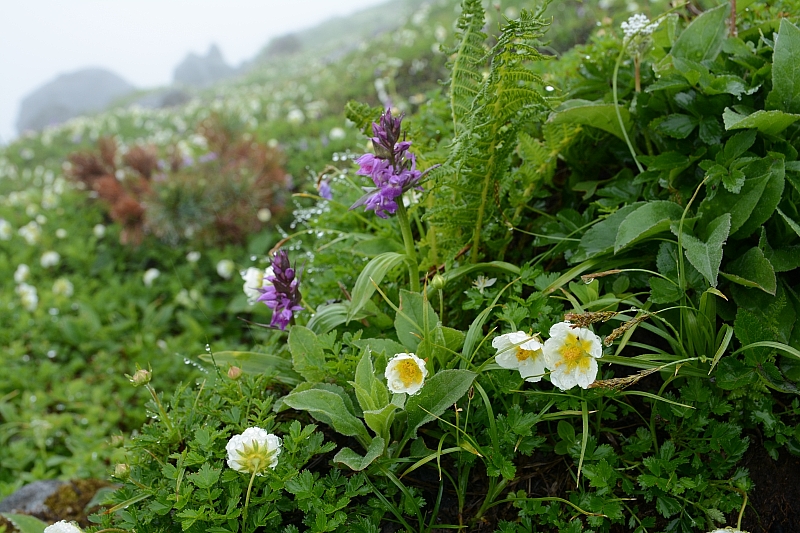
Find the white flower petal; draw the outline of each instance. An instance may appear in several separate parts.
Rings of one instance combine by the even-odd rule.
[[[388,363],[384,374],[387,381],[387,386],[392,393],[406,393],[410,395],[414,395],[420,391],[428,374],[425,362],[412,353],[398,353]],[[408,368],[409,360],[417,367]]]

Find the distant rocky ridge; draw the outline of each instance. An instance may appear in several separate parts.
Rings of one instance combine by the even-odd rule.
[[[40,130],[46,126],[60,123],[77,116],[104,110],[115,100],[130,94],[137,90],[134,86],[109,70],[98,68],[88,68],[71,73],[59,75],[56,79],[37,89],[22,100],[16,126],[19,133],[31,130]]]
[[[212,44],[205,56],[200,56],[191,52],[175,69],[173,75],[173,79],[175,84],[201,88],[210,86],[217,82],[230,77],[236,74],[236,70],[226,63],[217,45]]]

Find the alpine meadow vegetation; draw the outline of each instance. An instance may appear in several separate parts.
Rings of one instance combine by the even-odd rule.
[[[601,533],[776,531],[800,527],[796,478],[800,473],[800,259],[800,33],[798,0],[708,0],[638,5],[625,2],[414,0],[404,23],[328,63],[310,51],[306,61],[284,58],[169,110],[116,109],[24,136],[0,150],[0,273],[9,279],[0,295],[5,370],[0,378],[0,497],[38,479],[109,479],[82,516],[58,521],[7,513],[0,527],[25,533],[134,531],[203,533],[435,531]],[[769,480],[766,468],[784,469],[786,478]]]

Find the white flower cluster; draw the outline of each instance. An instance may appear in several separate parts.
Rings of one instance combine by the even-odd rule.
[[[643,14],[634,14],[626,21],[621,24],[625,40],[628,40],[636,36],[644,37],[653,33],[657,28],[659,24],[658,22],[651,23],[649,18]]]
[[[587,328],[574,327],[568,322],[562,322],[551,326],[549,333],[550,337],[543,344],[534,336],[530,336],[520,331],[499,336],[493,340],[492,345],[497,351],[495,360],[501,367],[518,371],[526,381],[537,382],[541,380],[546,370],[550,370],[550,381],[561,390],[569,390],[577,385],[584,389],[588,388],[596,379],[598,371],[597,359],[602,358],[602,347],[600,338]]]

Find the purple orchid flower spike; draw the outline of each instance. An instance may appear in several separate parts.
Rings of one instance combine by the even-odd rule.
[[[273,315],[269,327],[285,330],[292,320],[296,312],[304,309],[300,304],[302,298],[298,288],[298,280],[295,269],[291,267],[287,253],[283,250],[279,250],[275,255],[271,263],[272,274],[265,277],[264,288],[259,289],[262,294],[257,299],[273,310]]]

